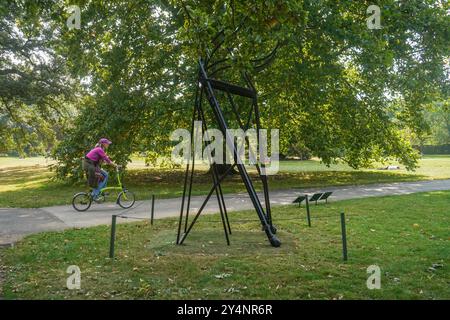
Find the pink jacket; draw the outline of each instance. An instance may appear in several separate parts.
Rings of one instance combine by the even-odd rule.
[[[89,159],[95,162],[106,161],[104,162],[110,163],[112,162],[101,147],[97,147],[93,149],[85,156]]]

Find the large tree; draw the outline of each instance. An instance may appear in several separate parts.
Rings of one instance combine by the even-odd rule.
[[[79,106],[80,115],[72,126],[66,130],[65,138],[60,144],[55,153],[55,157],[61,162],[57,172],[62,176],[79,175],[80,158],[101,137],[105,136],[113,141],[110,151],[117,162],[125,164],[133,152],[145,152],[149,160],[154,160],[158,155],[169,151],[172,144],[168,138],[174,128],[185,125],[189,122],[186,117],[191,93],[185,86],[192,81],[193,73],[188,70],[190,61],[183,60],[182,44],[177,41],[175,36],[182,22],[176,20],[176,10],[154,1],[112,1],[108,2],[92,1],[81,5],[82,21],[81,30],[69,30],[64,26],[68,15],[62,11],[59,20],[53,22],[55,28],[60,28],[62,36],[58,51],[66,56],[73,74],[86,84],[90,92]]]
[[[73,2],[54,2],[54,11],[59,12],[50,23],[60,36],[56,51],[65,56],[74,76],[86,83],[89,90],[74,126],[68,129],[54,156],[61,161],[60,175],[72,174],[84,152],[101,136],[107,136],[115,142],[111,151],[118,160],[125,163],[132,152],[148,151],[150,156],[170,151],[169,133],[176,127],[189,127],[198,57],[206,54],[213,37],[223,30],[228,47],[233,48],[233,67],[218,74],[220,78],[237,83],[242,72],[248,72],[255,82],[261,102],[261,113],[264,127],[280,128],[282,153],[294,144],[307,148],[328,163],[340,158],[355,168],[367,165],[376,160],[396,158],[409,168],[414,168],[417,158],[406,133],[421,137],[428,129],[423,114],[424,107],[432,101],[448,94],[448,36],[449,24],[446,2],[420,0],[402,1],[386,0],[377,2],[381,10],[381,29],[368,29],[366,11],[372,1],[293,0],[239,1],[187,0],[183,1],[79,1],[82,17],[80,30],[68,30],[65,23],[68,16],[63,8]],[[267,69],[257,73],[251,66],[251,61],[267,53],[278,44],[276,58]]]
[[[21,1],[1,1],[0,8],[0,152],[14,152],[23,155],[35,152],[41,153],[50,149],[58,139],[62,139],[62,128],[65,124],[70,114],[70,104],[73,99],[73,91],[76,87],[76,83],[69,78],[64,58],[56,53],[53,47],[57,37],[44,19],[50,17],[38,4]]]
[[[380,1],[382,29],[368,29],[366,22],[366,10],[372,2],[364,1],[268,1],[260,2],[214,1],[194,1],[175,1],[184,10],[186,21],[183,38],[191,43],[192,59],[204,50],[200,44],[208,43],[209,36],[222,29],[230,35],[241,21],[245,21],[245,28],[232,39],[234,47],[239,47],[240,61],[245,61],[281,42],[275,62],[263,73],[255,75],[257,87],[265,103],[263,111],[266,127],[280,127],[284,151],[293,142],[300,142],[328,163],[336,159],[342,159],[354,167],[368,165],[371,161],[389,158],[397,158],[409,168],[414,168],[417,156],[403,132],[408,131],[420,136],[426,132],[427,127],[423,117],[423,110],[428,103],[439,96],[448,94],[448,38],[449,22],[445,1]]]

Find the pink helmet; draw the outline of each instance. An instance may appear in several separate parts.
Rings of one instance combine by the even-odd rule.
[[[112,142],[106,138],[101,138],[103,139],[100,139],[98,143],[102,144],[106,144],[108,145],[112,144]]]

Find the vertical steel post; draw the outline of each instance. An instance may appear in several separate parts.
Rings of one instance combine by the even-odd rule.
[[[306,201],[306,206],[307,218],[308,226],[311,227],[310,209],[309,204],[309,198],[307,194],[305,199]]]
[[[216,164],[212,161],[210,153],[208,156],[208,162],[209,162],[213,180],[213,184],[216,185],[215,189],[219,208],[224,230],[227,245],[230,245],[230,239],[229,241],[228,231],[231,235],[231,230],[226,209],[225,204],[221,190],[220,183],[218,183],[219,179],[219,175],[216,166]],[[201,107],[198,111],[200,119],[198,119],[202,121],[202,127],[208,140],[209,140],[208,131],[204,114]],[[226,228],[228,224],[228,229]]]
[[[347,243],[346,230],[345,213],[343,212],[342,211],[340,215],[341,223],[342,241],[343,259],[345,261],[347,261],[348,258],[347,253]]]
[[[116,223],[117,215],[112,215],[111,229],[110,242],[110,249],[109,256],[111,259],[114,258],[114,252],[116,228]]]
[[[155,200],[155,196],[153,193],[152,198],[151,214],[151,225],[153,225],[154,219],[154,208]]]

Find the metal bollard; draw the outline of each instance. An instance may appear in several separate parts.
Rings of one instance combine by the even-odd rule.
[[[342,240],[343,260],[346,261],[347,261],[348,258],[347,253],[347,243],[346,230],[345,213],[343,212],[342,211],[340,215],[341,223]]]
[[[116,227],[116,223],[117,215],[112,215],[111,230],[110,245],[110,249],[109,256],[111,259],[114,258],[114,251],[115,241]]]
[[[310,209],[309,204],[309,199],[307,194],[305,199],[306,201],[306,206],[307,218],[308,226],[311,227]]]
[[[155,199],[155,195],[152,195],[152,199],[151,214],[151,225],[153,225],[154,221],[154,209]]]

